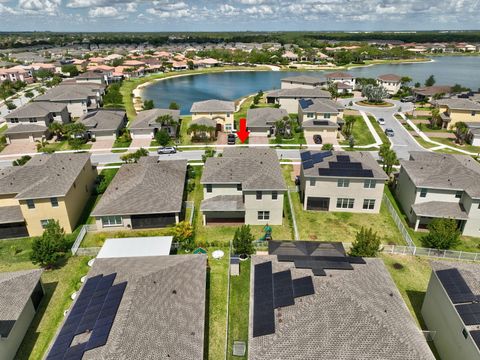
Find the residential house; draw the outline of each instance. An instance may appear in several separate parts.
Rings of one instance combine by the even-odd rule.
[[[454,360],[458,359],[471,360],[480,360],[480,319],[479,315],[480,283],[480,264],[461,262],[431,261],[432,270],[426,293],[423,302],[421,313],[428,330],[433,334],[432,338],[436,349],[442,360]]]
[[[47,360],[52,360],[60,358],[71,359],[74,352],[77,359],[89,360],[98,359],[110,360],[123,359],[204,359],[205,329],[206,293],[207,255],[171,255],[169,256],[155,256],[108,258],[96,258],[85,282],[78,294],[60,329],[48,351]]]
[[[318,77],[312,76],[299,75],[301,76],[294,76],[288,77],[281,79],[281,89],[302,88],[312,89],[314,88],[323,87],[327,85],[327,79]]]
[[[250,135],[274,135],[275,133],[276,122],[281,121],[285,119],[290,120],[289,115],[285,109],[264,107],[265,108],[256,108],[247,110],[247,128],[250,132]]]
[[[12,82],[21,81],[30,84],[34,82],[32,71],[28,67],[24,67],[19,65],[9,68],[0,68],[0,83],[8,80]]]
[[[229,132],[235,129],[234,122],[234,118],[235,106],[234,102],[230,101],[216,100],[212,100],[194,102],[190,110],[192,114],[192,121],[203,117],[211,119],[216,121],[216,130],[219,131]]]
[[[439,85],[433,85],[435,86],[421,87],[412,89],[413,96],[415,97],[415,101],[426,101],[431,102],[434,97],[441,96],[448,96],[451,92],[451,86]]]
[[[125,110],[99,109],[98,110],[88,113],[81,117],[77,122],[84,124],[87,130],[88,138],[99,140],[104,140],[108,139],[113,140],[117,138],[121,134],[121,130],[125,127],[128,121]]]
[[[466,124],[468,128],[467,140],[471,145],[476,146],[480,146],[480,123],[475,123],[467,122]]]
[[[298,241],[268,241],[268,255],[253,255],[251,261],[249,321],[248,329],[248,360],[304,359],[327,360],[337,359],[404,360],[408,359],[431,360],[435,359],[421,330],[412,316],[381,258],[348,257],[341,242]]]
[[[397,94],[401,87],[401,76],[400,76],[393,74],[384,74],[377,77],[377,81],[378,85],[382,86],[390,95],[394,95]]]
[[[461,98],[450,98],[446,99],[441,99],[434,102],[439,109],[443,128],[452,129],[454,128],[456,123],[461,122],[475,123],[480,124],[480,103],[469,99]]]
[[[112,228],[136,229],[149,228],[162,228],[179,222],[183,207],[184,193],[187,164],[187,160],[172,160],[160,161],[153,157],[146,156],[141,158],[137,163],[126,164],[122,165],[91,214],[96,218],[97,229]]]
[[[342,72],[332,72],[334,73],[329,73],[325,76],[329,84],[336,84],[339,93],[350,93],[354,90],[356,85],[356,81],[355,77],[348,73]]]
[[[331,151],[301,151],[300,190],[304,210],[334,211],[349,212],[379,213],[382,201],[384,185],[388,177],[384,172],[370,153],[361,151],[357,152]]]
[[[37,97],[33,101],[46,101],[66,104],[71,117],[75,118],[79,118],[88,112],[99,108],[102,104],[102,98],[105,90],[105,86],[100,84],[90,83],[65,82],[51,89],[44,94]]]
[[[43,270],[39,269],[11,272],[0,272],[0,360],[13,360],[37,311],[44,294],[42,283],[40,278]]]
[[[76,83],[91,83],[102,84],[102,85],[111,83],[110,82],[113,74],[113,71],[103,72],[105,71],[100,70],[96,69],[98,70],[90,70],[83,73],[79,75],[74,78]]]
[[[292,62],[293,61],[297,61],[298,59],[298,55],[291,51],[285,51],[281,56],[282,58]]]
[[[165,130],[172,138],[176,138],[180,122],[180,110],[162,109],[155,108],[150,110],[146,110],[139,112],[131,124],[129,128],[132,138],[155,138],[156,133],[161,130]],[[157,119],[167,116],[171,116],[171,122],[157,122]]]
[[[70,117],[66,105],[61,103],[45,102],[30,102],[15,110],[5,116],[8,128],[5,134],[7,143],[9,144],[18,140],[24,140],[28,139],[32,142],[49,136],[48,126],[55,121],[64,124],[70,122]]]
[[[480,237],[480,164],[469,156],[444,154],[429,152],[410,152],[410,160],[400,160],[401,168],[397,180],[395,192],[398,200],[409,221],[414,227],[415,231],[428,225],[433,218],[451,218],[457,221],[459,229],[463,235]]]
[[[92,193],[97,175],[97,170],[90,162],[90,153],[55,153],[36,155],[24,165],[0,169],[0,238],[7,238],[33,236],[38,236],[42,234],[45,227],[51,219],[57,220],[67,233],[73,232]]]
[[[200,209],[203,214],[204,225],[219,223],[242,223],[254,225],[281,225],[283,221],[283,209],[284,197],[287,189],[282,174],[277,155],[274,149],[262,148],[235,148],[225,148],[222,157],[207,158],[201,180],[204,196]]]
[[[267,93],[266,98],[267,103],[280,105],[280,108],[285,109],[289,113],[298,113],[298,101],[302,99],[317,99],[321,98],[326,99],[332,98],[329,92],[318,88],[303,88],[295,88],[275,90]]]
[[[330,99],[324,98],[319,98],[315,99],[302,99],[298,101],[298,120],[304,131],[304,138],[311,137],[315,134],[322,134],[327,135],[328,132],[336,139],[338,129],[340,129],[343,124],[343,113],[344,107],[339,103]]]

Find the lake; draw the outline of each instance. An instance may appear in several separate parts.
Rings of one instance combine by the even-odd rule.
[[[264,90],[278,89],[282,78],[289,76],[307,74],[319,76],[325,75],[326,71],[293,72],[283,71],[243,71],[239,72],[226,72],[169,78],[155,83],[143,89],[141,98],[154,100],[155,107],[164,108],[174,101],[181,105],[181,114],[188,114],[192,103],[198,101],[212,99],[233,100]],[[358,77],[375,77],[382,74],[393,73],[403,76],[408,76],[412,78],[414,83],[418,81],[423,84],[426,78],[433,74],[436,79],[438,85],[452,85],[457,83],[476,90],[480,87],[480,57],[472,56],[446,56],[442,57],[435,57],[433,62],[402,64],[384,64],[365,67],[358,67],[347,71]]]

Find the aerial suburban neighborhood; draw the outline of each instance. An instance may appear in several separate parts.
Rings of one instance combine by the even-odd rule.
[[[0,25],[0,74],[0,360],[115,360],[120,359],[243,360],[480,360],[480,33],[447,31],[233,32],[12,32]],[[155,17],[175,5],[182,17],[184,3],[159,3],[147,13]],[[136,12],[139,8],[118,2],[116,21],[125,22],[119,11]],[[265,5],[244,1],[242,9],[265,9]],[[66,9],[83,7],[70,2]],[[0,3],[0,14],[10,6]]]

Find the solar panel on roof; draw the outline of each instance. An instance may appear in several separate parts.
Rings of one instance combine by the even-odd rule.
[[[319,261],[315,261],[317,267],[318,266],[324,269],[328,269],[347,270],[353,270],[353,268],[351,264],[345,261],[334,261],[323,260]]]
[[[318,172],[320,176],[331,176],[352,177],[373,177],[373,173],[372,170],[368,170],[346,169],[340,169],[324,168],[320,168],[319,167]]]
[[[254,266],[254,298],[253,321],[253,337],[261,336],[275,333],[274,303],[273,298],[272,267],[272,262],[265,262]]]
[[[312,159],[311,158],[311,154],[310,151],[304,151],[306,152],[301,152],[301,154],[300,154],[302,162],[308,160]]]
[[[274,304],[274,308],[284,307],[287,306],[294,305],[293,289],[292,284],[292,278],[290,270],[279,272],[273,274],[273,284]]]
[[[293,280],[293,290],[295,298],[313,294],[315,293],[312,278],[309,276],[300,278]]]
[[[480,325],[480,303],[473,303],[471,304],[463,304],[457,305],[455,306],[457,310],[457,311],[464,322],[466,326],[473,325]]]
[[[308,169],[313,168],[314,164],[312,160],[308,160],[308,161],[303,162],[303,167],[304,169]]]
[[[473,294],[467,283],[466,283],[461,274],[456,268],[440,270],[436,271],[436,273],[452,302],[455,304],[466,302],[469,302],[477,300],[477,296]]]
[[[337,161],[340,162],[350,162],[350,156],[348,155],[337,155]]]
[[[329,162],[329,168],[334,169],[357,169],[361,170],[362,168],[362,164],[358,162]]]
[[[480,330],[472,330],[474,331],[470,331],[470,336],[471,334],[472,338],[476,344],[479,349],[480,349]]]

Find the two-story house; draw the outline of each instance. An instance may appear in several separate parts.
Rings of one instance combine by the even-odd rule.
[[[38,154],[22,166],[8,167],[0,170],[0,238],[9,238],[41,235],[45,227],[51,219],[57,220],[67,233],[72,233],[80,218],[84,208],[92,193],[97,175],[96,167],[92,166],[89,153],[80,153],[58,154]]]
[[[327,79],[318,77],[312,76],[299,75],[301,76],[294,76],[288,77],[281,79],[281,89],[302,88],[312,89],[314,88],[323,87],[327,85]]]
[[[352,93],[356,85],[356,81],[355,77],[348,73],[344,72],[334,72],[326,74],[326,78],[329,84],[336,84],[339,93]]]
[[[5,117],[8,128],[5,133],[7,144],[19,140],[29,139],[31,142],[48,136],[48,126],[55,121],[64,124],[70,122],[70,117],[66,105],[62,103],[46,102],[30,102],[6,115]]]
[[[222,157],[207,158],[201,180],[203,187],[204,199],[201,204],[204,224],[223,223],[242,223],[256,225],[281,225],[283,220],[283,206],[285,193],[287,189],[282,174],[277,155],[274,149],[262,148],[225,148]]]
[[[217,100],[213,99],[215,100],[210,100],[195,102],[192,105],[190,111],[192,115],[192,123],[197,120],[204,118],[210,119],[216,121],[216,130],[219,131],[229,132],[235,129],[234,122],[234,118],[235,106],[234,102],[230,101]]]
[[[461,98],[449,98],[435,101],[436,106],[439,108],[442,121],[442,127],[444,128],[453,129],[458,122],[472,123],[476,123],[480,124],[480,103],[469,99]]]
[[[399,76],[395,74],[382,74],[384,75],[379,75],[377,78],[377,84],[383,87],[390,95],[394,95],[397,94],[401,87],[401,76]]]
[[[303,151],[301,155],[300,190],[304,210],[330,211],[353,212],[378,213],[380,210],[385,182],[388,178],[371,154],[367,152],[319,151]]]
[[[328,91],[317,88],[308,88],[301,87],[297,88],[290,88],[271,91],[266,94],[266,99],[267,103],[279,105],[280,108],[284,109],[289,113],[297,113],[298,109],[298,104],[299,100],[304,99],[330,99],[331,95]]]
[[[151,138],[153,139],[158,131],[165,130],[172,138],[176,137],[180,121],[180,110],[164,109],[155,108],[148,110],[140,111],[129,127],[132,138]]]
[[[338,129],[343,125],[343,115],[344,105],[330,99],[302,99],[298,101],[298,119],[300,124],[304,130],[304,134],[305,138],[311,137],[315,134],[324,133],[331,133],[335,139],[336,137]]]
[[[433,218],[451,218],[457,220],[458,227],[464,235],[480,237],[480,164],[469,156],[444,154],[428,152],[410,152],[410,160],[400,160],[401,168],[397,180],[395,192],[398,200],[410,223],[416,230],[426,227]]]

